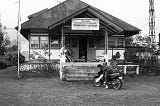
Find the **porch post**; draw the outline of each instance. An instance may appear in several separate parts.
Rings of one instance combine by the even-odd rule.
[[[29,62],[30,60],[30,33],[28,33],[28,37],[29,43]]]
[[[49,61],[50,59],[50,53],[51,55],[50,50],[50,43],[51,39],[50,36],[51,38],[50,33],[48,30],[49,34],[48,32],[49,39],[48,37],[48,42],[49,46],[48,44],[49,48],[48,46],[49,50]]]
[[[61,31],[62,37],[62,49],[64,46],[64,26],[62,24],[62,28],[61,30],[62,32]]]
[[[105,29],[105,51],[104,58],[104,62],[107,62],[108,64],[108,35],[107,26]]]
[[[63,68],[62,64],[66,62],[66,59],[64,51],[65,42],[63,41],[65,41],[64,36],[64,24],[62,24],[61,35],[62,33],[62,43],[61,41],[62,46],[60,52],[60,68],[59,72],[60,76],[60,79],[63,80]]]

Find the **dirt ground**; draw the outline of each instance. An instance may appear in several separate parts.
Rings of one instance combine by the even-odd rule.
[[[6,70],[0,70],[0,106],[160,106],[160,76],[147,76],[129,77],[125,78],[125,82],[121,90],[107,89],[103,89],[103,87],[94,87],[91,82],[92,81],[79,81],[81,82],[73,81],[61,81],[60,82],[59,77],[52,76],[30,77],[25,78],[21,79],[17,79],[14,71],[13,69],[15,68],[10,68]]]

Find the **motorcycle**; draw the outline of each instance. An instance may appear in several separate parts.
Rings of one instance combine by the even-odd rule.
[[[113,88],[117,90],[121,89],[123,82],[123,78],[120,72],[115,72],[117,73],[113,73],[109,75],[108,82],[108,86]],[[100,70],[98,74],[99,75],[94,77],[92,82],[94,86],[99,87],[105,85],[104,82],[104,74],[103,70]],[[102,65],[97,66],[100,67],[102,67]]]

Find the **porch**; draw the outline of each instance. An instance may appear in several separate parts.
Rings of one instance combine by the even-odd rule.
[[[64,41],[65,45],[63,46],[66,46],[67,45],[71,52],[71,56],[72,60],[76,62],[80,61],[81,57],[84,56],[86,62],[94,62],[102,60],[102,59],[105,54],[106,47],[105,46],[105,36],[103,35],[83,33],[78,33],[76,34],[72,33],[68,34],[67,33],[63,34],[65,35]],[[60,49],[62,46],[61,44],[62,40],[61,35],[51,35],[47,36],[41,35],[34,35],[32,34],[28,37],[30,37],[30,41],[29,56],[30,61],[38,59],[44,58],[48,60],[55,60],[60,59]],[[124,55],[123,55],[125,50],[124,45],[125,47],[125,40],[124,36],[120,35],[118,36],[109,36],[108,39],[107,46],[108,50],[107,51],[108,57],[109,59],[118,52],[119,52],[121,56],[119,57],[122,59],[124,59]],[[43,39],[45,38],[46,40],[41,41],[42,37]],[[39,46],[41,45],[47,45],[45,46]],[[40,41],[40,45],[39,43]],[[114,50],[113,48],[114,46]],[[35,43],[36,42],[38,43]],[[36,45],[38,46],[35,46]]]
[[[65,80],[91,80],[96,76],[99,74],[97,73],[101,70],[96,66],[99,64],[104,64],[100,62],[84,62],[86,63],[81,62],[80,64],[80,62],[74,63],[76,62],[72,63],[70,62],[68,63],[64,63],[60,65],[60,79]],[[139,65],[132,65],[128,64],[130,65],[118,65],[119,69],[119,71],[121,70],[124,75],[134,74],[135,75],[139,75]]]
[[[99,74],[97,73],[101,70],[96,66],[99,64],[104,64],[101,62],[68,62],[60,64],[58,61],[47,61],[46,63],[40,62],[36,61],[38,62],[33,62],[21,64],[20,67],[20,72],[22,77],[28,74],[36,74],[44,72],[45,73],[55,73],[59,74],[61,80],[91,80],[96,76]],[[133,74],[135,75],[139,75],[139,65],[127,64],[123,65],[118,64],[119,68],[124,74],[125,75]]]

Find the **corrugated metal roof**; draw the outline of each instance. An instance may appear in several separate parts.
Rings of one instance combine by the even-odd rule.
[[[68,16],[69,16],[74,13],[88,6],[87,4],[80,2],[82,1],[76,0],[68,0],[64,2],[63,2],[56,6],[50,9],[47,10],[49,11],[46,11],[33,18],[31,18],[31,19],[27,21],[22,24],[22,29],[25,28],[29,28],[27,29],[34,28],[47,28],[53,24],[67,17]]]
[[[28,16],[29,19],[33,18],[41,14],[42,13],[46,12],[48,9],[47,7],[46,9],[44,9],[38,12],[32,14]]]
[[[110,25],[114,27],[118,26],[116,27],[124,30],[122,31],[133,31],[139,33],[137,32],[141,31],[141,30],[137,28],[130,24],[126,23],[126,22],[111,15],[98,9],[83,2],[79,0],[67,0],[52,8],[44,11],[45,12],[41,11],[39,12],[31,15],[29,15],[33,17],[31,18],[27,21],[22,24],[22,30],[24,29],[41,28],[48,28],[53,25],[64,20],[65,19],[69,19],[71,15],[72,16],[82,10],[86,8],[90,8],[90,12],[94,12],[95,13],[99,16],[101,16],[98,18],[103,18],[103,21],[108,24],[109,21],[112,25]]]
[[[134,26],[122,20],[111,15],[96,8],[92,6],[92,8],[93,8],[98,12],[109,20],[113,22],[115,24],[122,28],[123,30],[128,31],[142,31],[138,28],[137,28]]]

